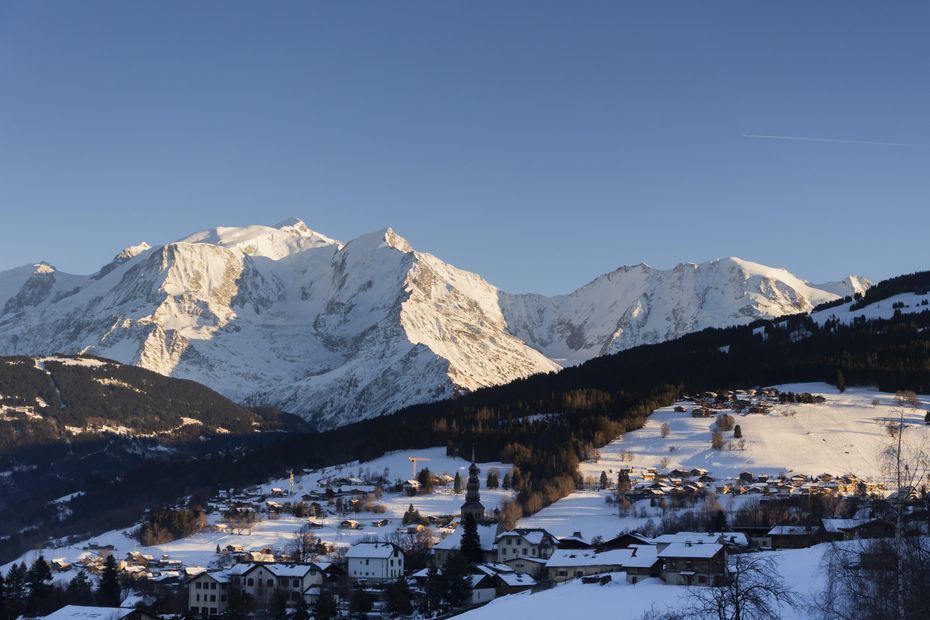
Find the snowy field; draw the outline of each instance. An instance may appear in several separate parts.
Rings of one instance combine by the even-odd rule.
[[[889,446],[890,439],[884,425],[898,418],[895,395],[865,388],[850,388],[843,393],[823,382],[774,386],[784,392],[821,394],[826,398],[825,404],[776,404],[769,414],[732,414],[746,442],[744,450],[712,450],[710,444],[714,418],[693,418],[690,413],[693,403],[684,403],[687,413],[676,413],[673,406],[657,410],[650,416],[642,429],[631,432],[602,448],[598,462],[583,462],[580,468],[584,476],[597,479],[604,470],[613,485],[620,467],[634,467],[634,472],[651,467],[664,471],[676,468],[703,468],[718,480],[733,477],[744,471],[760,474],[803,474],[807,475],[852,473],[866,480],[882,481],[881,452]],[[587,539],[596,536],[610,537],[623,530],[636,530],[647,518],[631,516],[620,518],[616,507],[605,504],[604,498],[610,492],[578,491],[520,522],[523,527],[544,527],[557,536],[565,536],[579,530]],[[921,395],[921,409],[909,412],[905,418],[910,430],[905,435],[914,441],[930,443],[930,427],[923,422],[930,398]],[[725,509],[735,510],[751,496],[736,497],[720,496],[720,503]],[[664,423],[669,424],[669,434],[663,438],[660,433]],[[638,502],[635,508],[648,510],[648,502]],[[726,439],[733,439],[730,431],[724,434]],[[661,514],[654,509],[652,519]]]
[[[619,620],[635,620],[650,611],[660,612],[687,608],[691,603],[688,597],[689,587],[664,584],[659,578],[647,579],[635,584],[627,584],[624,573],[612,574],[612,581],[606,585],[584,584],[579,580],[573,580],[538,593],[523,593],[492,600],[488,605],[459,616],[468,620],[511,620],[515,618],[553,619],[576,618],[611,618]],[[816,617],[815,611],[810,606],[824,587],[822,564],[824,554],[830,545],[824,544],[805,549],[766,552],[775,559],[787,585],[797,593],[803,602],[797,609],[783,607],[778,610],[780,620],[798,620]]]
[[[215,548],[238,544],[247,550],[259,550],[266,547],[287,550],[299,530],[308,520],[282,514],[279,519],[266,519],[256,523],[250,534],[241,534],[206,531],[168,543],[145,548],[128,535],[128,530],[114,530],[75,545],[27,552],[22,558],[28,565],[42,552],[46,559],[61,558],[73,563],[83,552],[88,542],[114,546],[114,556],[123,559],[128,551],[139,551],[159,558],[164,553],[188,566],[208,567],[216,558]],[[324,528],[313,530],[314,535],[337,546],[348,546],[364,538],[390,536],[400,527],[403,514],[411,504],[423,515],[457,514],[464,499],[464,494],[453,494],[451,484],[447,487],[436,487],[433,494],[413,497],[385,492],[378,502],[387,507],[385,514],[365,513],[351,513],[347,516],[331,515],[315,520],[324,522]],[[434,474],[460,474],[464,483],[467,479],[469,462],[460,458],[446,457],[445,447],[389,453],[366,463],[356,462],[309,472],[295,478],[295,494],[297,498],[309,491],[321,491],[320,480],[332,477],[344,478],[383,474],[390,480],[410,478],[413,468],[408,456],[432,459],[418,463],[418,472],[427,466]],[[487,509],[492,510],[511,497],[510,491],[485,489],[484,484],[487,471],[494,467],[499,468],[501,477],[510,470],[508,465],[493,463],[479,463],[482,473],[481,500]],[[270,480],[256,488],[263,494],[270,495],[273,487],[288,489],[289,479]],[[361,523],[363,529],[355,530],[338,528],[342,519],[355,519]],[[77,571],[56,573],[56,579],[69,580]],[[390,523],[381,527],[373,527],[371,522],[386,518]],[[221,515],[214,513],[208,516],[211,524],[221,521]],[[8,564],[1,568],[4,575],[10,569]],[[274,498],[278,501],[287,501],[291,498]]]

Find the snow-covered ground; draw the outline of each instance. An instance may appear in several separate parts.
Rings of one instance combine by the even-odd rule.
[[[250,534],[242,534],[205,531],[183,539],[150,547],[143,547],[124,530],[114,530],[80,543],[58,548],[27,552],[21,559],[28,564],[41,553],[46,559],[61,558],[73,563],[83,552],[88,542],[115,546],[114,555],[123,559],[128,551],[137,551],[159,557],[164,553],[188,566],[206,567],[216,558],[215,547],[239,544],[246,550],[258,550],[266,547],[287,550],[299,530],[308,520],[282,514],[279,519],[266,519],[256,523]],[[411,504],[424,515],[456,514],[464,500],[464,494],[454,494],[451,485],[437,488],[433,494],[412,497],[385,492],[379,502],[387,508],[385,514],[367,513],[327,516],[322,520],[324,527],[313,531],[314,535],[337,546],[348,546],[366,537],[388,536],[400,528],[403,515]],[[389,453],[366,463],[356,462],[309,472],[295,477],[294,493],[297,499],[305,493],[321,490],[320,480],[333,477],[342,478],[383,475],[390,480],[410,478],[413,468],[408,456],[431,459],[418,463],[418,472],[427,466],[435,474],[461,475],[463,482],[467,479],[469,462],[460,458],[447,457],[443,447]],[[483,485],[489,468],[499,468],[501,477],[510,470],[507,464],[493,463],[479,463],[482,473],[481,500],[487,509],[492,510],[511,497],[510,491],[485,489]],[[289,478],[268,481],[257,487],[259,493],[270,495],[273,488],[289,489]],[[358,530],[338,528],[344,518],[357,520],[364,526]],[[75,571],[55,574],[57,579],[69,580]],[[387,518],[388,525],[373,528],[372,522]],[[221,515],[214,513],[209,516],[210,525],[221,520]],[[0,568],[5,575],[9,568],[8,564]],[[290,501],[290,498],[274,498],[278,501]]]
[[[579,580],[570,581],[539,593],[525,593],[507,596],[494,600],[487,605],[462,615],[461,618],[472,620],[488,620],[522,618],[544,619],[553,618],[614,618],[634,620],[651,611],[683,610],[693,603],[689,599],[689,587],[665,584],[660,578],[648,579],[635,584],[626,583],[624,573],[612,574],[612,581],[606,585],[584,584]],[[782,607],[777,611],[782,620],[807,619],[813,616],[808,606],[823,589],[822,557],[830,545],[824,544],[805,549],[767,552],[777,563],[778,571],[784,578],[785,584],[794,590],[804,602],[797,608]]]
[[[664,471],[676,468],[704,468],[716,479],[734,477],[743,471],[773,475],[782,473],[811,475],[852,473],[863,479],[882,481],[881,452],[889,446],[889,436],[884,424],[897,419],[896,395],[865,388],[849,388],[842,394],[833,386],[821,382],[774,386],[784,392],[821,394],[826,398],[825,404],[776,404],[769,414],[733,414],[745,440],[745,450],[713,450],[710,444],[714,419],[691,417],[692,403],[684,403],[688,412],[676,413],[673,406],[656,410],[642,427],[601,448],[598,462],[584,462],[581,466],[582,475],[597,479],[603,470],[614,484],[620,467],[634,467],[634,472],[651,467]],[[621,519],[615,506],[607,505],[604,500],[609,491],[578,491],[520,522],[520,526],[545,528],[557,536],[567,536],[578,530],[588,538],[596,536],[610,537],[623,530],[638,528],[646,521],[645,517],[628,516]],[[930,426],[925,425],[924,418],[930,398],[921,395],[922,408],[907,412],[908,435],[912,441],[930,443]],[[747,497],[721,496],[720,503],[726,509],[737,509]],[[649,510],[648,502],[638,502],[635,508]],[[668,437],[661,437],[662,426],[668,423]],[[661,513],[653,508],[650,516],[654,518]],[[733,432],[723,434],[731,441]]]

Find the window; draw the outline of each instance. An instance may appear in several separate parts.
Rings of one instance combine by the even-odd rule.
[[[272,579],[267,579],[267,586],[269,587],[273,587],[274,583]]]
[[[527,548],[523,548],[523,554],[524,556],[528,555],[528,550]]]
[[[190,610],[195,614],[199,613],[199,607],[195,606],[191,606]]]
[[[210,584],[210,589],[215,590],[216,590],[217,586],[218,585],[214,582]]]
[[[216,595],[210,595],[210,602],[216,602]]]
[[[293,579],[292,582],[292,586],[296,588],[298,588],[300,585],[300,580],[298,579]]]
[[[200,583],[199,581],[195,583],[195,589],[201,589],[202,587],[201,581]]]
[[[254,584],[254,580],[253,578],[249,578],[248,580],[248,584],[249,586],[253,586]]]
[[[567,575],[567,571],[565,570],[559,570],[558,572],[558,576],[562,577],[566,577]]]
[[[228,584],[224,583],[220,585],[220,586],[222,590],[226,590],[227,589],[227,585]]]

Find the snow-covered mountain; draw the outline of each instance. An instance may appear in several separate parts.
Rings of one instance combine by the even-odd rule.
[[[593,357],[612,353],[635,346],[660,342],[709,327],[721,327],[748,323],[754,320],[808,311],[818,304],[866,290],[871,282],[857,276],[820,286],[810,284],[787,271],[732,257],[699,264],[683,263],[670,270],[658,270],[644,264],[620,268],[599,278],[567,295],[548,297],[530,294],[500,296],[510,331],[535,348],[563,365],[579,363]]]
[[[710,326],[721,326],[805,310],[869,284],[854,277],[819,289],[786,272],[733,258],[661,271],[643,265],[618,269],[565,296],[508,295],[474,274],[460,270],[429,254],[417,252],[390,228],[366,235],[344,244],[311,230],[301,220],[289,220],[273,227],[215,228],[154,248],[144,243],[127,247],[93,276],[68,275],[43,262],[0,273],[0,354],[88,353],[138,365],[168,375],[199,381],[242,403],[271,405],[315,419],[323,426],[333,426],[392,411],[409,404],[447,397],[457,392],[505,382],[639,344],[659,341]]]

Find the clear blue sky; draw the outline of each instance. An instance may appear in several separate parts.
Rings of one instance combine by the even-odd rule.
[[[75,274],[92,272],[130,242],[163,243],[215,225],[271,224],[295,215],[320,232],[345,240],[390,225],[415,245],[512,291],[564,292],[622,264],[646,262],[659,268],[731,254],[790,269],[816,282],[855,272],[876,278],[930,267],[930,2],[507,2],[43,2],[32,0],[0,3],[0,270],[42,259]],[[747,138],[744,133],[897,143],[909,146]]]

